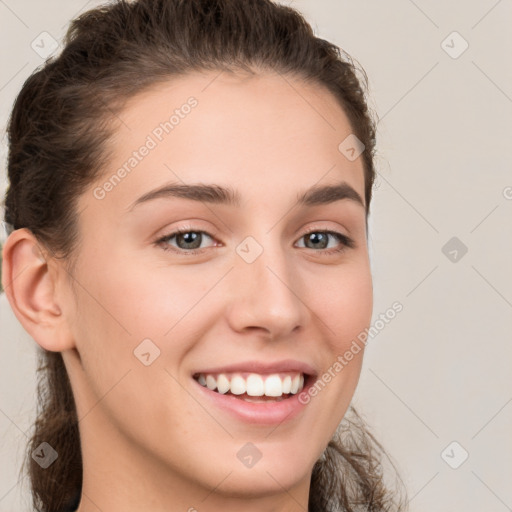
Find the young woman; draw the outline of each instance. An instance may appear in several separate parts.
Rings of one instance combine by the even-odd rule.
[[[359,377],[365,345],[356,343],[371,321],[372,285],[367,246],[367,224],[374,174],[375,127],[365,102],[364,82],[349,56],[315,35],[299,12],[267,0],[140,0],[133,2],[120,1],[87,12],[72,22],[61,55],[48,61],[26,81],[16,101],[9,124],[8,190],[5,202],[5,219],[12,229],[3,250],[3,285],[16,317],[41,348],[39,414],[26,456],[35,508],[41,511],[320,511],[400,510],[403,506],[400,494],[385,487],[381,448],[350,404]]]

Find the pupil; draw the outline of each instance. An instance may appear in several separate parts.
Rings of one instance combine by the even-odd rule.
[[[315,240],[318,241],[322,242],[322,239],[325,239],[324,241],[325,243],[325,241],[327,237],[322,233],[314,233],[309,235],[309,239],[314,242]],[[322,247],[326,244],[320,244]],[[318,246],[319,244],[315,244]]]
[[[200,236],[198,233],[194,232],[189,232],[187,233],[181,234],[180,237],[185,240],[185,244],[189,244],[187,245],[193,244],[199,240],[200,241]],[[200,242],[199,245],[197,243],[192,247],[186,247],[189,248],[196,248],[200,246]],[[193,240],[188,240],[188,239],[192,239]]]

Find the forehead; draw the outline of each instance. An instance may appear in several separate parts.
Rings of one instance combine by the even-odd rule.
[[[119,114],[114,137],[109,143],[113,157],[108,168],[95,186],[103,184],[117,173],[122,175],[109,190],[106,203],[119,209],[124,210],[143,192],[169,181],[202,182],[229,184],[247,194],[268,184],[267,200],[280,199],[287,190],[304,189],[322,180],[326,184],[344,179],[364,197],[364,180],[362,159],[349,160],[339,151],[339,146],[352,132],[348,118],[334,96],[323,86],[275,73],[252,75],[216,71],[190,74],[159,83],[130,99]]]

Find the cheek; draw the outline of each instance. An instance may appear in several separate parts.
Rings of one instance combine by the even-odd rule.
[[[80,416],[85,416],[87,422],[104,422],[104,414],[114,426],[135,441],[146,439],[149,447],[158,458],[165,453],[160,443],[161,436],[147,436],[147,431],[158,425],[165,425],[166,434],[174,441],[168,446],[178,446],[185,438],[190,445],[201,434],[190,427],[192,416],[200,417],[205,414],[183,389],[177,369],[196,338],[189,328],[192,322],[197,323],[194,306],[208,290],[202,281],[177,275],[168,282],[162,282],[161,275],[135,268],[115,255],[115,265],[104,262],[86,271],[82,268],[77,278],[83,285],[79,291],[76,320],[74,325],[76,341],[84,372],[80,372],[78,381]],[[147,367],[143,362],[142,345],[152,361]],[[190,412],[176,415],[177,410]],[[150,339],[153,345],[144,340]]]
[[[331,347],[337,354],[344,352],[353,340],[368,327],[371,321],[373,306],[373,292],[371,274],[368,265],[360,265],[344,272],[340,271],[339,277],[334,277],[325,283],[317,297],[317,306],[316,310],[324,322],[327,338],[330,342]]]
[[[358,336],[366,331],[371,321],[373,306],[373,292],[371,274],[368,264],[362,263],[358,266],[354,265],[350,268],[340,269],[338,277],[330,279],[322,288],[322,294],[318,292],[315,311],[321,318],[326,342],[326,354],[325,365],[320,376],[321,383],[317,386],[318,394],[322,396],[325,409],[331,411],[324,421],[328,425],[329,432],[333,432],[349,405],[358,382],[364,354],[364,345],[358,340]]]
[[[81,290],[78,310],[79,316],[75,334],[84,369],[94,394],[99,398],[116,383],[120,381],[116,396],[122,396],[121,404],[136,400],[140,389],[126,390],[127,381],[139,381],[142,388],[152,389],[173,388],[175,397],[180,395],[180,387],[165,370],[181,380],[181,365],[201,337],[210,329],[221,306],[215,293],[208,293],[218,280],[218,272],[200,273],[191,266],[176,272],[154,268],[152,272],[138,262],[133,264],[113,254],[112,260],[96,267],[94,272],[82,273],[80,280],[87,283],[87,291]],[[152,361],[147,367],[141,360],[145,357]],[[120,410],[113,415],[122,417],[124,413]],[[150,418],[151,414],[147,410],[143,417]]]
[[[142,261],[132,261],[113,254],[110,265],[108,262],[95,272],[92,294],[96,300],[91,302],[91,307],[95,309],[95,315],[104,315],[101,328],[103,333],[113,330],[117,331],[123,339],[129,337],[132,343],[145,338],[164,340],[169,337],[192,317],[197,317],[197,311],[200,310],[202,298],[206,295],[218,277],[205,275],[191,266],[173,271],[156,266],[146,267]]]

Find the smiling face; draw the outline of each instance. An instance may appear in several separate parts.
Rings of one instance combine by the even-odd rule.
[[[332,95],[323,88],[269,73],[250,78],[215,73],[192,74],[157,86],[131,99],[122,113],[112,148],[114,157],[108,170],[79,200],[81,248],[74,276],[78,283],[64,310],[77,349],[62,352],[77,402],[84,466],[84,493],[106,504],[147,504],[149,494],[155,505],[171,497],[177,508],[211,510],[225,496],[287,495],[282,488],[306,502],[311,471],[348,407],[359,378],[363,350],[332,377],[332,366],[371,321],[372,287],[366,238],[363,164],[361,158],[349,161],[337,148],[352,132],[348,119]],[[297,386],[311,387],[331,367],[331,379],[306,405],[298,399]],[[168,191],[151,192],[166,186]]]

